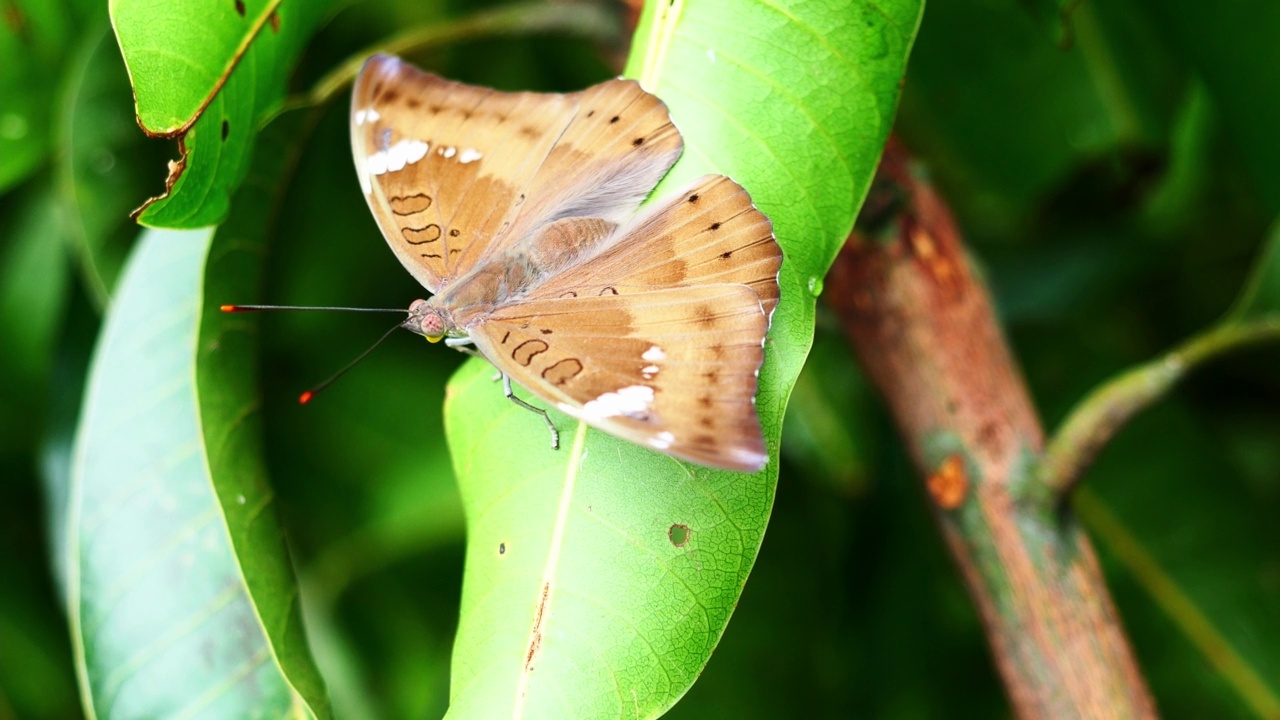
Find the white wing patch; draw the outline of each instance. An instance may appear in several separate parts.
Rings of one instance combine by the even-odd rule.
[[[651,386],[637,385],[622,388],[614,392],[605,393],[584,405],[581,412],[585,419],[600,420],[617,416],[623,416],[636,419],[642,419],[646,417],[654,399],[654,390]]]

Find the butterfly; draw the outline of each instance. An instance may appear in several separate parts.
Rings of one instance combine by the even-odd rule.
[[[684,143],[663,102],[631,80],[614,79],[572,94],[503,92],[447,80],[387,55],[368,59],[354,86],[350,123],[354,158],[360,185],[383,236],[400,263],[433,295],[413,303],[403,326],[419,334],[483,356],[501,373],[509,397],[531,408],[511,392],[511,380],[562,412],[608,433],[694,463],[741,471],[759,471],[769,460],[754,402],[764,342],[779,296],[778,273],[783,259],[769,220],[754,207],[746,190],[724,175],[705,176],[637,215],[637,208],[681,154]]]

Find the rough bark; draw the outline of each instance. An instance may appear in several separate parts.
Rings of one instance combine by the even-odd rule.
[[[1150,718],[1156,712],[1120,623],[1090,543],[1070,512],[1038,478],[1045,434],[998,324],[985,287],[970,265],[951,214],[934,190],[913,176],[904,150],[891,140],[859,226],[879,226],[872,238],[855,229],[829,276],[827,295],[866,371],[886,399],[922,477],[934,513],[986,627],[994,659],[1019,718]]]

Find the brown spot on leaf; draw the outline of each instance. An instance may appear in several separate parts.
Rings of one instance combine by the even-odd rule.
[[[278,11],[273,10],[269,17],[269,23],[273,32],[278,33],[280,29],[281,21]]]
[[[242,17],[244,17],[246,10],[243,0],[235,0],[234,4],[236,12]]]
[[[221,125],[221,138],[224,142],[228,139],[229,133],[229,123],[225,118]]]

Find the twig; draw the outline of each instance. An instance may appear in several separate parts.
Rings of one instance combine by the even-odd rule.
[[[1193,337],[1163,356],[1132,369],[1108,381],[1093,391],[1071,411],[1048,445],[1041,461],[1041,481],[1049,492],[1060,498],[1068,497],[1103,447],[1137,414],[1164,396],[1190,372],[1206,362],[1231,352],[1262,343],[1280,340],[1280,319],[1268,318],[1234,323],[1223,323]]]

